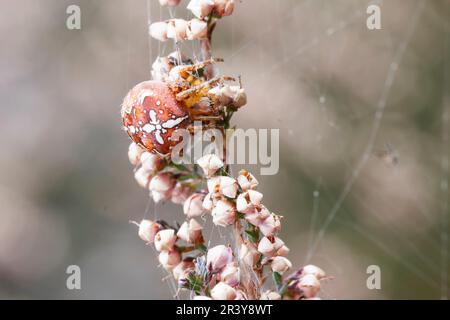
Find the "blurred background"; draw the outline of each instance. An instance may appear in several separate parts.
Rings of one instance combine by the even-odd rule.
[[[258,176],[267,207],[285,217],[281,236],[291,249],[290,258],[295,266],[313,262],[335,278],[325,284],[322,297],[326,299],[446,299],[450,287],[448,256],[449,207],[448,172],[450,113],[450,0],[387,0],[378,2],[382,11],[382,30],[369,31],[366,26],[368,0],[245,0],[237,2],[235,13],[219,22],[213,39],[214,55],[226,59],[219,67],[222,74],[241,76],[250,103],[234,116],[234,123],[241,128],[280,128],[280,170],[276,176]],[[181,208],[173,204],[156,205],[149,203],[148,194],[135,183],[132,168],[127,159],[128,138],[121,128],[119,110],[123,97],[132,86],[149,78],[151,61],[174,50],[173,43],[160,44],[148,38],[148,23],[172,16],[189,19],[186,0],[175,10],[161,9],[156,0],[0,0],[0,114],[2,119],[0,168],[0,299],[168,299],[174,294],[170,284],[161,280],[165,273],[158,268],[155,253],[138,238],[136,230],[128,221],[142,219],[146,210],[169,221],[184,219]],[[66,285],[66,267],[77,264],[81,269],[81,290],[67,290]],[[68,30],[66,9],[71,3],[81,7],[81,30]],[[381,290],[369,290],[366,284],[370,264],[381,268]],[[199,55],[198,44],[186,43],[181,48],[186,55]],[[209,228],[214,240],[226,231]],[[249,166],[257,175],[259,166]]]

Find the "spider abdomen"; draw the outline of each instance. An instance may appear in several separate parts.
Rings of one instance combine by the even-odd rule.
[[[122,106],[121,113],[124,128],[133,141],[152,153],[169,154],[172,148],[178,141],[172,138],[173,133],[180,129],[188,127],[191,122],[191,117],[185,105],[182,101],[177,101],[175,95],[166,83],[157,81],[144,81],[132,88],[124,99]]]

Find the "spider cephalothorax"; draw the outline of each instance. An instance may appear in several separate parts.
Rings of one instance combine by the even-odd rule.
[[[130,90],[123,102],[121,112],[124,129],[135,143],[143,147],[148,151],[164,155],[168,154],[179,141],[172,138],[173,133],[180,129],[189,129],[193,122],[197,120],[203,121],[208,126],[224,120],[223,107],[237,108],[246,103],[245,94],[241,88],[236,86],[225,86],[225,80],[235,80],[229,77],[219,77],[208,80],[203,74],[205,66],[214,62],[212,59],[198,64],[176,66],[171,68],[163,78],[166,81],[143,81]]]

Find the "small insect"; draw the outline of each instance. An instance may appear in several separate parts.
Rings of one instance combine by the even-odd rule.
[[[194,121],[203,121],[207,127],[224,120],[222,108],[236,104],[238,108],[242,102],[243,89],[225,85],[225,81],[234,81],[234,78],[224,76],[207,79],[204,74],[204,68],[218,60],[211,59],[197,64],[183,65],[175,65],[169,70],[163,81],[150,80],[140,83],[130,90],[124,99],[121,109],[121,115],[124,129],[133,141],[150,152],[165,155],[169,154],[171,150],[179,141],[172,139],[174,132],[181,129],[190,129]],[[233,94],[228,99],[224,96],[224,92],[229,94],[230,88]]]

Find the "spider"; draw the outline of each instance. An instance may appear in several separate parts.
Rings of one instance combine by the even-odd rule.
[[[233,77],[223,76],[207,79],[204,74],[205,67],[222,59],[210,59],[199,63],[184,65],[172,65],[164,81],[153,80],[141,82],[129,91],[124,99],[121,109],[121,115],[124,129],[133,141],[148,151],[165,156],[169,154],[171,150],[179,141],[172,139],[172,135],[179,129],[192,129],[194,121],[202,121],[206,127],[214,126],[219,122],[224,120],[224,107],[238,108],[246,101],[243,89],[226,85],[226,81],[235,81]]]

